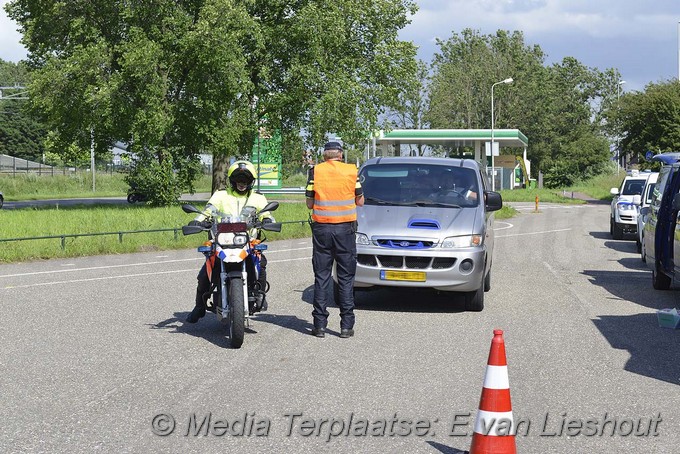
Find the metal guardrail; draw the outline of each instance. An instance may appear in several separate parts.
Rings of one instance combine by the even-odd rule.
[[[155,229],[111,232],[88,233],[78,234],[66,234],[46,236],[28,237],[14,238],[0,239],[0,242],[11,242],[32,240],[53,239],[61,239],[61,248],[65,250],[66,244],[66,239],[71,238],[108,235],[118,235],[119,242],[123,243],[123,235],[128,234],[144,233],[165,232],[174,231],[174,240],[178,240],[178,232],[181,231],[182,227],[175,228]],[[308,220],[301,220],[299,221],[287,221],[279,222],[282,224],[305,224],[309,222]]]
[[[30,237],[16,238],[0,239],[0,242],[25,241],[26,240],[55,239],[60,239],[62,249],[65,249],[66,245],[66,238],[73,238],[91,236],[118,235],[120,244],[122,243],[124,234],[147,233],[170,231],[174,231],[174,239],[177,240],[178,236],[178,231],[181,231],[181,227],[177,228],[156,229],[146,230],[126,231],[93,233],[73,234],[66,234],[47,236]]]
[[[305,188],[280,188],[274,189],[260,188],[259,191],[264,194],[305,194]]]

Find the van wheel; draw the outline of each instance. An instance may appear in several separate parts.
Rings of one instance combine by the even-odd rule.
[[[636,240],[636,244],[637,252],[640,253],[642,252],[642,246],[640,241],[639,238]]]
[[[659,290],[668,290],[671,285],[671,278],[663,273],[659,271],[660,265],[658,261],[657,261],[655,266],[652,270],[653,288]]]
[[[623,239],[623,228],[618,225],[617,223],[613,223],[613,231],[612,235],[613,239],[618,240],[619,240]]]
[[[641,257],[642,262],[646,263],[646,249],[644,246],[644,237],[643,235],[640,249]]]
[[[486,292],[490,291],[491,287],[491,270],[489,270],[485,277],[483,286],[484,288],[484,292]]]
[[[610,227],[609,234],[613,236],[614,231],[613,227],[614,223],[613,219],[610,216]]]
[[[465,310],[470,311],[479,312],[483,310],[484,306],[484,285],[481,285],[476,291],[466,292],[464,296],[465,298]]]

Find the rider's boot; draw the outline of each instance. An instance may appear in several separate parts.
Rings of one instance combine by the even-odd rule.
[[[191,323],[195,323],[201,318],[205,316],[206,310],[206,303],[204,298],[203,293],[197,290],[196,299],[196,304],[194,308],[190,314],[186,317],[186,322]]]
[[[266,298],[266,294],[263,293],[262,296],[262,302],[261,311],[267,311],[268,307],[267,299]]]
[[[266,296],[266,292],[268,288],[266,278],[266,271],[261,273],[258,277],[259,284],[262,299],[261,306],[261,311],[267,311],[268,307]]]

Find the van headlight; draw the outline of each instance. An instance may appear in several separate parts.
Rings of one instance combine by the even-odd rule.
[[[362,233],[356,233],[356,244],[365,245],[370,245],[370,242],[367,235]]]
[[[483,235],[466,235],[464,236],[447,237],[443,241],[441,247],[444,248],[458,248],[475,247],[483,245]]]
[[[631,211],[636,209],[636,206],[632,204],[626,203],[617,203],[617,209],[620,211]]]
[[[225,247],[230,246],[242,246],[246,244],[247,239],[246,235],[242,234],[236,234],[232,232],[226,232],[217,234],[217,243],[221,246]]]

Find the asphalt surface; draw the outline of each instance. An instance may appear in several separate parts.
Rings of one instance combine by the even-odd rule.
[[[309,336],[312,292],[311,240],[272,241],[269,245],[270,311],[254,318],[241,350],[229,349],[224,327],[210,314],[193,326],[182,322],[193,305],[196,274],[202,258],[193,250],[54,260],[0,266],[0,305],[4,317],[0,334],[0,452],[204,453],[208,452],[287,453],[349,452],[356,453],[462,453],[469,449],[494,328],[504,329],[514,420],[525,422],[515,440],[519,453],[677,453],[680,445],[680,331],[658,327],[655,310],[678,305],[678,289],[653,291],[650,272],[640,260],[633,241],[612,241],[608,231],[608,205],[560,206],[542,205],[539,213],[533,213],[533,204],[525,204],[517,217],[497,224],[492,286],[481,314],[461,311],[462,298],[425,291],[380,291],[358,293],[356,336],[340,339],[338,309],[333,307],[326,339]],[[168,430],[170,418],[175,421],[174,432],[163,436],[156,434]],[[394,419],[398,430],[389,432]],[[595,431],[574,428],[581,424]]]

